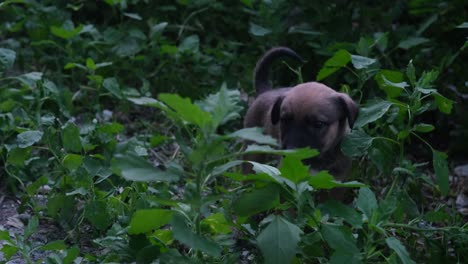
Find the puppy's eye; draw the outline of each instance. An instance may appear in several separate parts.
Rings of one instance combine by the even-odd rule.
[[[328,124],[326,122],[320,121],[313,121],[315,122],[311,122],[313,123],[311,124],[314,128],[319,129],[326,127]]]

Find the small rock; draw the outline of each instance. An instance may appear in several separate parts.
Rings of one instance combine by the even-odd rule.
[[[456,175],[458,175],[460,177],[468,177],[468,164],[464,164],[466,165],[462,165],[455,167],[454,171]]]

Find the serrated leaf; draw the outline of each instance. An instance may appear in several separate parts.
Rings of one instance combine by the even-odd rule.
[[[226,136],[228,138],[238,138],[255,142],[261,144],[265,144],[274,146],[278,146],[277,140],[268,135],[264,134],[263,133],[261,128],[256,127],[252,127],[250,128],[244,128],[236,131]]]
[[[427,133],[432,131],[436,128],[433,125],[421,123],[413,126],[412,130],[423,133]]]
[[[213,118],[213,122],[214,126],[223,125],[230,121],[241,118],[240,113],[243,109],[239,104],[241,100],[240,96],[240,92],[237,90],[229,90],[226,88],[226,84],[223,84],[220,90],[216,94],[211,94],[202,101],[197,104],[202,108],[202,110],[211,114]]]
[[[447,154],[439,151],[433,150],[433,166],[436,178],[436,181],[443,195],[447,195],[449,191],[449,182],[447,158]]]
[[[244,216],[247,217],[273,208],[279,204],[279,187],[275,184],[270,184],[265,187],[260,189],[254,189],[252,192],[240,194],[242,195],[234,201],[232,205],[233,210],[240,216]]]
[[[367,219],[371,219],[374,209],[375,211],[378,207],[377,200],[374,193],[368,188],[362,188],[359,190],[359,194],[356,202],[356,206],[366,215]]]
[[[62,126],[62,130],[61,137],[63,146],[67,152],[80,152],[82,148],[79,129],[76,125],[70,122],[63,127]]]
[[[324,65],[320,70],[318,74],[316,79],[319,81],[324,79],[330,75],[346,65],[347,63],[351,61],[351,55],[348,51],[344,50],[338,50],[332,57],[326,61]]]
[[[368,67],[376,62],[376,59],[374,59],[357,55],[351,55],[351,61],[355,69],[363,69],[368,68]]]
[[[353,254],[359,253],[359,249],[357,248],[355,239],[350,231],[347,227],[343,226],[337,226],[329,224],[323,224],[321,227],[321,233],[324,239],[330,247],[337,251]]]
[[[373,122],[381,118],[389,109],[392,105],[392,103],[388,101],[372,101],[367,104],[360,109],[358,118],[355,123],[354,126],[358,128],[364,126],[369,123]]]
[[[62,164],[63,162],[64,167],[71,171],[73,171],[77,169],[81,166],[83,162],[83,158],[81,155],[73,154],[67,154],[63,159]]]
[[[15,61],[16,57],[16,52],[12,50],[3,48],[0,48],[0,70],[5,70],[10,69],[13,65]]]
[[[301,229],[280,216],[276,215],[271,223],[261,232],[257,238],[257,243],[264,257],[265,263],[277,264],[290,263],[298,250],[298,244],[300,240],[300,236],[304,233]]]
[[[129,226],[129,231],[128,229],[129,234],[138,234],[150,232],[152,230],[160,228],[160,227],[168,224],[172,218],[174,212],[170,210],[164,209],[145,209],[143,210],[137,210],[132,216]]]
[[[393,237],[390,237],[385,239],[386,244],[392,249],[393,249],[398,256],[402,262],[404,264],[415,264],[415,262],[411,259],[409,254],[406,249],[397,238]]]
[[[112,78],[105,78],[102,84],[104,88],[110,92],[119,99],[122,99],[123,97],[122,92],[120,88],[120,86],[117,80],[118,79],[112,77]]]
[[[341,149],[344,154],[351,157],[357,157],[365,155],[372,144],[374,138],[371,137],[365,133],[361,131],[355,130],[353,130],[350,134],[346,135],[341,145]]]
[[[38,142],[42,139],[43,133],[43,132],[35,130],[30,130],[32,131],[26,131],[21,133],[17,135],[16,139],[16,143],[17,143],[19,148],[26,148]]]
[[[168,170],[164,171],[156,168],[151,164],[144,159],[132,153],[124,154],[116,154],[112,160],[111,164],[111,168],[114,173],[121,176],[127,180],[134,181],[142,182],[165,181],[174,181],[178,180],[179,176],[173,172]]]
[[[392,85],[394,84],[403,83],[404,79],[404,77],[402,73],[397,71],[385,70],[380,70],[376,75],[374,78],[378,85],[380,89],[384,90],[386,94],[389,98],[394,98],[399,96],[402,92],[404,87],[402,87],[398,85]]]
[[[252,35],[257,36],[264,36],[269,34],[273,31],[271,29],[267,29],[267,28],[261,26],[254,23],[250,23],[250,26],[249,31]]]
[[[173,218],[171,222],[173,228],[173,232],[174,238],[178,240],[189,247],[196,250],[200,250],[206,253],[211,256],[218,257],[221,253],[221,247],[216,243],[200,235],[194,233],[187,225],[185,221],[184,217],[178,214],[174,214]]]
[[[301,161],[301,160],[294,157],[288,156],[283,159],[282,160],[280,170],[282,177],[284,177],[290,180],[294,183],[297,184],[306,179],[310,176],[309,169],[309,167],[304,165]]]
[[[399,48],[407,50],[413,47],[429,42],[429,39],[420,37],[410,37],[405,40],[401,41],[398,45]]]
[[[181,119],[191,124],[194,124],[200,127],[205,127],[211,120],[211,115],[208,113],[200,109],[200,107],[192,103],[189,98],[183,98],[176,94],[160,94],[159,99],[175,111]]]
[[[438,93],[434,93],[436,104],[438,108],[442,113],[449,114],[451,113],[453,105],[453,101],[443,96]]]

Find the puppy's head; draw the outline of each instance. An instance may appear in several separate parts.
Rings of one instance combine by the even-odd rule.
[[[273,125],[279,124],[280,128],[280,141],[283,148],[287,149],[307,147],[314,148],[320,151],[321,157],[336,147],[340,142],[343,136],[353,125],[357,117],[358,111],[358,107],[354,101],[346,94],[337,92],[321,83],[309,82],[294,87],[286,93],[277,99],[271,110],[271,121]]]

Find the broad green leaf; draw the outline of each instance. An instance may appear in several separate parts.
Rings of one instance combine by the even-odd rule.
[[[359,249],[357,248],[355,239],[352,234],[350,230],[345,226],[339,226],[328,224],[322,224],[321,227],[321,233],[324,239],[330,247],[339,252],[348,253],[352,254],[359,253]]]
[[[350,187],[348,188],[364,187],[365,185],[361,183],[356,181],[346,182],[343,183],[338,181],[335,181],[333,176],[331,175],[326,171],[321,171],[315,175],[311,176],[309,179],[309,184],[316,189],[331,189],[337,187]]]
[[[178,50],[177,46],[171,45],[166,45],[166,44],[161,46],[161,53],[163,54],[167,54],[172,55],[177,54]]]
[[[331,200],[332,201],[328,201],[323,204],[321,204],[319,208],[322,212],[322,214],[326,214],[327,213],[335,217],[340,217],[353,226],[353,227],[358,228],[362,226],[362,218],[361,214],[351,207],[347,206],[340,202]]]
[[[35,130],[31,130],[33,131],[26,131],[21,133],[17,135],[16,140],[17,143],[19,148],[25,148],[29,147],[38,142],[42,139],[43,133],[43,132]]]
[[[436,81],[439,74],[440,73],[436,70],[432,70],[428,72],[425,71],[419,79],[417,83],[417,86],[421,88],[431,88],[433,83]]]
[[[397,238],[393,237],[390,237],[385,239],[386,244],[392,249],[393,249],[398,256],[402,262],[404,264],[415,264],[415,263],[411,258],[405,247],[401,243]]]
[[[149,97],[140,97],[138,98],[127,98],[127,99],[135,104],[139,105],[150,106],[159,108],[163,107],[164,108],[166,107],[159,101],[153,98]]]
[[[433,150],[433,166],[436,178],[436,181],[443,195],[447,195],[449,191],[449,178],[448,173],[447,154],[439,151]]]
[[[278,146],[277,140],[268,135],[266,135],[262,133],[262,129],[257,127],[253,127],[249,128],[244,128],[236,131],[228,135],[227,134],[227,138],[238,138],[255,142],[261,144],[265,144],[274,146]]]
[[[363,69],[368,68],[368,67],[376,62],[376,59],[374,59],[357,55],[351,55],[351,61],[354,67],[355,68],[359,70],[359,69]]]
[[[232,228],[231,224],[227,221],[224,215],[224,213],[220,212],[211,215],[202,220],[201,223],[203,226],[207,226],[214,234],[227,234],[232,233]]]
[[[254,35],[255,36],[259,36],[261,37],[269,34],[273,31],[270,29],[268,29],[259,25],[252,23],[250,23],[250,28],[249,30],[250,34]]]
[[[67,154],[63,159],[62,164],[63,162],[64,167],[71,171],[73,171],[77,169],[81,166],[83,162],[83,158],[81,155],[73,154]]]
[[[89,58],[87,58],[86,61],[86,67],[90,70],[96,70],[96,65],[93,59]]]
[[[299,227],[288,221],[280,216],[276,215],[271,223],[261,232],[257,238],[257,243],[264,257],[265,263],[273,264],[277,263],[279,264],[290,263],[298,250],[298,243],[303,232]]]
[[[250,216],[273,208],[279,204],[279,187],[275,184],[270,184],[260,189],[254,189],[252,192],[240,194],[242,195],[234,201],[232,205],[233,210],[240,216]]]
[[[394,98],[399,96],[403,90],[404,86],[402,89],[401,85],[392,85],[394,84],[403,83],[404,79],[404,74],[398,71],[384,70],[380,70],[375,76],[374,78],[378,85],[380,89],[384,90],[386,94],[389,98]]]
[[[216,243],[210,240],[203,236],[194,233],[187,225],[185,220],[183,216],[179,214],[174,214],[171,222],[174,238],[178,240],[182,243],[191,248],[195,250],[200,250],[211,256],[216,257],[220,256],[222,248]]]
[[[15,79],[19,81],[25,85],[31,88],[34,88],[37,81],[41,80],[43,75],[43,73],[41,72],[30,72],[28,73],[13,77],[13,79]]]
[[[153,26],[151,28],[150,36],[153,37],[159,34],[164,31],[168,24],[168,22],[163,22],[156,24]]]
[[[13,65],[15,61],[16,57],[16,52],[12,50],[3,48],[0,48],[0,70],[5,70],[10,69]]]
[[[380,100],[376,101],[372,101],[360,109],[358,118],[355,123],[354,126],[358,128],[362,127],[369,123],[373,122],[381,118],[389,109],[392,105],[392,103],[388,101],[383,101]]]
[[[108,78],[104,79],[103,84],[102,82],[103,87],[119,99],[122,99],[123,97],[122,92],[118,83],[117,79],[112,77],[113,78]]]
[[[84,188],[85,187],[81,187],[79,188],[74,190],[70,192],[68,192],[67,191],[66,196],[70,196],[79,195],[84,196],[88,194],[88,189]]]
[[[181,52],[188,51],[193,52],[197,52],[199,48],[199,44],[200,40],[198,36],[199,35],[192,35],[187,37],[186,37],[179,46],[178,49]]]
[[[173,215],[173,211],[165,209],[145,209],[143,210],[137,210],[132,216],[129,226],[128,230],[129,234],[136,234],[147,233],[152,230],[160,228],[162,226],[169,224],[170,220],[171,220]]]
[[[436,104],[438,108],[442,113],[449,114],[451,113],[453,105],[453,101],[437,93],[434,93]]]
[[[48,250],[57,251],[61,250],[65,250],[67,247],[67,246],[64,241],[65,240],[57,240],[50,242],[45,245],[41,246],[40,249],[45,251]]]
[[[216,167],[212,170],[211,175],[211,176],[215,176],[219,175],[236,166],[238,166],[245,162],[241,160],[234,160],[227,163]]]
[[[401,41],[398,45],[399,48],[407,50],[413,47],[429,42],[429,39],[420,37],[410,37],[405,40]]]
[[[351,61],[351,56],[349,52],[345,50],[338,50],[332,57],[326,61],[324,65],[320,70],[317,76],[317,81],[320,81],[324,79],[333,73],[337,71],[343,67],[349,62]]]
[[[360,264],[362,263],[361,259],[360,254],[356,253],[357,254],[348,253],[350,252],[335,251],[332,255],[330,259],[330,264],[340,264],[344,263],[349,264]]]
[[[111,165],[111,170],[115,173],[130,181],[146,182],[163,181],[175,181],[179,179],[178,175],[171,171],[167,170],[166,171],[156,168],[151,164],[144,159],[132,153],[124,154],[116,154],[112,160]]]
[[[362,131],[354,130],[350,133],[351,134],[346,135],[341,145],[341,149],[344,154],[351,157],[357,157],[365,155],[367,151],[372,144],[373,140],[374,139]]]
[[[306,179],[310,176],[309,169],[309,167],[304,165],[301,161],[302,160],[289,156],[288,156],[283,159],[282,160],[280,170],[282,177],[284,177],[290,180],[294,183],[297,184]]]
[[[91,200],[85,205],[85,213],[84,215],[87,220],[95,227],[99,230],[105,230],[113,223],[113,219],[112,219],[110,214],[108,211],[108,205],[105,201]]]
[[[202,101],[197,103],[204,111],[212,114],[214,126],[223,125],[230,121],[238,119],[242,116],[239,115],[243,108],[238,104],[241,102],[240,93],[238,90],[227,90],[225,82],[221,87],[220,91],[214,94],[211,94]]]
[[[159,99],[175,111],[181,119],[189,123],[194,124],[200,127],[206,126],[211,120],[210,114],[200,109],[200,107],[192,103],[189,98],[183,98],[176,94],[160,94]]]
[[[78,27],[69,30],[61,27],[53,26],[50,27],[51,33],[56,36],[65,39],[69,39],[74,37],[80,34],[83,29],[84,26],[83,25],[79,25]]]
[[[362,188],[359,190],[359,194],[356,202],[356,206],[367,216],[367,219],[371,219],[374,209],[375,211],[378,207],[377,200],[374,193],[368,188]]]
[[[80,152],[82,149],[82,145],[80,137],[80,133],[78,127],[74,124],[70,122],[68,122],[63,128],[62,126],[62,131],[61,135],[62,143],[66,151],[71,152]]]
[[[306,148],[298,149],[290,149],[286,150],[278,149],[274,149],[269,146],[249,145],[245,151],[243,152],[248,153],[262,153],[269,154],[282,155],[292,157],[299,159],[304,159],[314,157],[319,155],[319,152],[315,149]]]
[[[429,124],[420,123],[413,126],[412,130],[423,133],[427,133],[432,131],[436,128],[434,126]]]

